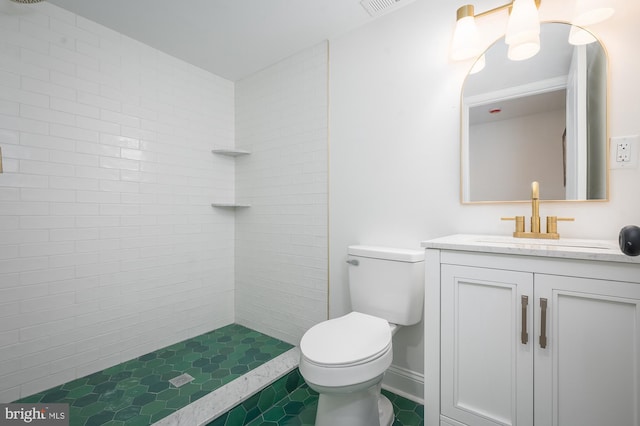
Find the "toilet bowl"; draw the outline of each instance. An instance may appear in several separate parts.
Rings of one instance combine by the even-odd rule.
[[[303,336],[300,343],[300,373],[310,387],[319,393],[315,426],[390,426],[393,422],[393,406],[380,392],[384,373],[391,364],[393,351],[392,338],[399,325],[412,325],[421,321],[424,291],[424,251],[420,250],[387,248],[371,246],[350,246],[348,250],[349,256],[349,288],[353,311],[337,318],[327,320],[313,326]]]
[[[319,393],[318,414],[323,413],[316,417],[316,426],[360,426],[389,426],[393,420],[393,408],[387,398],[379,393],[384,372],[392,363],[392,334],[397,327],[380,318],[356,312],[352,312],[347,315],[320,323],[308,330],[303,337],[300,344],[301,352],[300,371],[308,385]]]

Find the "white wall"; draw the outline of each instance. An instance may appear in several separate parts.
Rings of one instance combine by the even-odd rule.
[[[237,198],[251,204],[250,208],[236,212],[236,322],[297,345],[303,333],[314,324],[327,318],[328,278],[327,261],[327,91],[328,51],[325,42],[288,58],[236,83],[236,146],[252,153],[237,160],[236,176]]]
[[[234,196],[234,164],[210,154],[213,145],[234,146],[234,89],[233,84],[46,3],[8,8],[20,14],[0,14],[0,143],[4,157],[4,174],[0,174],[0,402],[8,402],[229,323],[233,322],[234,215],[210,208],[213,199]]]
[[[455,11],[464,2],[451,3],[419,0],[394,13],[331,41],[330,82],[330,313],[334,317],[349,310],[345,261],[347,245],[355,243],[418,247],[421,240],[453,233],[480,233],[510,235],[514,223],[500,222],[500,217],[528,214],[530,208],[525,204],[461,205],[459,201],[460,174],[459,163],[459,116],[460,89],[471,62],[454,63],[449,60],[449,43],[455,20]],[[616,0],[617,11],[612,19],[593,28],[608,50],[610,61],[610,136],[639,134],[640,100],[640,56],[636,55],[635,40],[640,39],[640,29],[635,22],[640,16],[640,3]],[[610,175],[610,202],[541,204],[541,214],[576,217],[576,222],[560,224],[559,231],[563,237],[616,239],[620,228],[627,224],[640,224],[640,170],[613,170]],[[394,342],[394,366],[418,373],[423,371],[422,325],[399,331]],[[550,20],[567,20],[574,3],[566,1],[542,2],[541,17]],[[488,9],[493,5],[476,5],[478,11]]]

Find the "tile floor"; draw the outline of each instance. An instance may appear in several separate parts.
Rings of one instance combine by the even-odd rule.
[[[230,325],[158,350],[107,369],[16,401],[27,403],[68,403],[70,407],[70,426],[147,426],[164,418],[292,348],[290,344],[236,324]],[[318,395],[306,385],[298,370],[295,369],[211,422],[208,426],[313,425]],[[383,390],[392,403],[396,417],[393,426],[424,426],[423,406]],[[194,380],[178,388],[171,385],[168,380],[187,372]]]
[[[34,403],[43,402],[70,404],[70,426],[125,425],[150,425],[233,380],[256,367],[292,348],[290,344],[236,324],[231,325],[161,349],[96,373],[22,399],[16,402]],[[193,377],[193,381],[178,388],[171,386],[169,380],[186,372]]]
[[[313,426],[317,407],[318,395],[305,383],[298,370],[296,369],[269,386],[210,423],[206,426],[294,426]],[[395,417],[393,426],[424,426],[424,406],[387,391],[383,391],[393,404]]]

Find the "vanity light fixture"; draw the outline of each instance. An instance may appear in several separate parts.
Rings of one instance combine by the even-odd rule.
[[[580,27],[592,25],[604,21],[613,15],[615,11],[611,4],[611,0],[576,0],[574,16],[571,22],[572,26],[570,32],[569,39],[569,43],[575,45],[583,45],[595,42],[596,38],[586,30]]]
[[[474,5],[464,5],[457,10],[457,19],[453,37],[451,55],[453,60],[463,60],[475,57],[481,53],[481,47],[479,41],[479,34],[475,20],[474,9]]]
[[[474,5],[464,5],[457,10],[457,20],[453,38],[451,56],[453,60],[463,60],[475,57],[483,53],[475,18],[488,15],[508,9],[509,13],[509,20],[507,26],[507,43],[510,47],[509,56],[516,60],[526,59],[527,55],[533,56],[537,51],[532,44],[537,44],[539,51],[539,20],[537,8],[540,4],[540,0],[516,0],[475,15]]]
[[[610,0],[576,0],[574,15],[573,19],[571,21],[572,25],[580,26],[582,27],[592,25],[604,21],[613,15],[615,11]]]
[[[537,54],[540,49],[540,21],[538,11],[539,2],[537,5],[533,0],[514,0],[508,22],[505,37],[505,41],[508,46],[508,58],[515,61],[525,60]]]
[[[481,13],[475,14],[474,6],[469,4],[460,7],[457,11],[457,20],[454,32],[451,50],[451,59],[456,60],[464,60],[478,57],[482,52],[480,37],[475,18],[485,16],[508,9],[509,13],[505,37],[505,41],[508,45],[508,58],[515,61],[527,59],[537,54],[540,49],[540,21],[538,11],[542,0],[513,0],[513,1]],[[591,43],[596,40],[589,32],[580,27],[591,25],[607,19],[613,15],[614,9],[611,4],[611,0],[576,0],[574,17],[571,21],[572,28],[569,40],[571,44],[578,45]],[[477,72],[483,67],[480,59],[476,64],[478,69],[473,72]]]

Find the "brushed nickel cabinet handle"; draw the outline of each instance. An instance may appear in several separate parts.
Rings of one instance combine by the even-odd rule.
[[[540,298],[541,318],[541,333],[539,338],[540,348],[546,348],[547,344],[546,327],[547,305],[547,298]]]
[[[521,337],[521,343],[526,345],[528,343],[527,318],[528,296],[523,295],[521,298],[521,307],[522,317],[521,324],[522,322]]]

